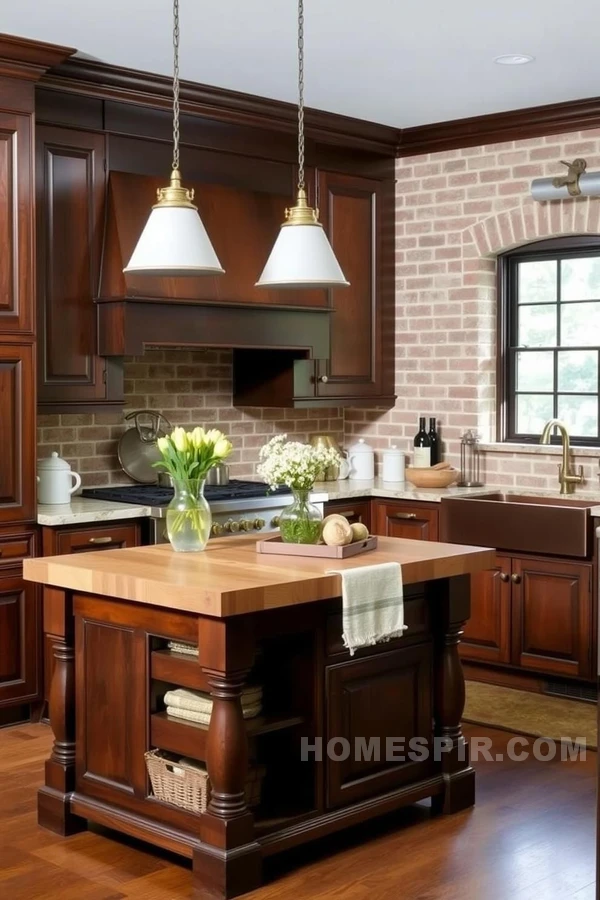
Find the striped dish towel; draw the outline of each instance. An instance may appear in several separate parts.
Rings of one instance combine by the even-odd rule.
[[[387,641],[393,638],[401,637],[406,627],[404,623],[403,588],[401,567],[397,562],[360,567],[341,570],[329,570],[328,574],[340,574],[342,579],[343,623],[343,642],[352,657],[356,649]]]
[[[207,712],[203,711],[186,709],[167,705],[166,709],[168,716],[207,725],[210,724],[212,709]],[[244,718],[253,718],[259,715],[261,711],[261,704],[256,705],[243,710],[243,714]]]

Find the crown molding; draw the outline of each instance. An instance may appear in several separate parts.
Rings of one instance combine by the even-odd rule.
[[[31,81],[38,81],[49,69],[58,65],[75,52],[73,48],[36,41],[12,35],[0,33],[0,75]]]

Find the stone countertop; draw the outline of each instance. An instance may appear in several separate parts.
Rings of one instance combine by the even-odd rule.
[[[346,480],[334,482],[322,482],[315,485],[315,493],[328,500],[350,500],[354,498],[376,498],[438,503],[445,497],[460,497],[500,490],[518,494],[518,487],[508,489],[504,486],[487,485],[480,488],[461,488],[454,486],[447,488],[416,488],[408,482],[393,484],[377,479],[368,481]],[[37,524],[50,526],[74,525],[148,517],[151,507],[74,497],[68,505],[38,505]],[[598,505],[591,508],[591,516],[600,517],[600,490],[592,491],[581,490],[572,495],[574,500],[598,500]],[[554,497],[561,499],[558,491],[545,491],[524,489],[521,493],[531,496]]]

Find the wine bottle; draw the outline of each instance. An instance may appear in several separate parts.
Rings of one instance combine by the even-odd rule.
[[[433,466],[440,462],[441,450],[440,443],[437,431],[437,425],[435,416],[429,419],[429,430],[428,435],[430,443],[430,455],[431,465]]]
[[[430,439],[426,429],[426,417],[419,417],[419,429],[413,441],[414,446],[413,467],[429,467],[431,464],[431,448]]]

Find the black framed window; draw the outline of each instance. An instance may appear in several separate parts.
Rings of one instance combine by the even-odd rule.
[[[567,423],[574,444],[600,446],[600,238],[579,238],[558,238],[531,245],[500,256],[499,267],[501,388],[499,419],[501,438],[508,441],[537,442],[546,420],[555,417]]]

